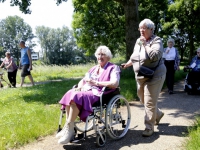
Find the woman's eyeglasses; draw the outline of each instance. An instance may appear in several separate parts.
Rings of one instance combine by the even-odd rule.
[[[145,27],[141,27],[137,29],[140,31],[141,30],[147,30],[149,28]]]

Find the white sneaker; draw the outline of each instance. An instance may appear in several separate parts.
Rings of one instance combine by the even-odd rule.
[[[67,122],[66,122],[62,130],[56,134],[56,138],[60,138],[65,134],[66,130],[68,130],[67,127],[68,129],[68,125]]]
[[[66,130],[65,130],[64,134],[58,141],[59,144],[65,144],[69,143],[71,139],[73,139],[75,133],[74,130],[74,123],[72,122],[70,123],[68,123],[66,128],[68,129]]]

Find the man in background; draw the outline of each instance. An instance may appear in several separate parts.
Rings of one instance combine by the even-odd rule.
[[[22,40],[19,44],[19,45],[21,49],[21,53],[20,66],[21,70],[22,68],[21,75],[21,82],[20,84],[21,88],[24,82],[25,77],[28,76],[32,84],[33,85],[34,85],[33,78],[31,74],[32,66],[31,52],[29,48],[25,46],[25,42],[23,41]]]

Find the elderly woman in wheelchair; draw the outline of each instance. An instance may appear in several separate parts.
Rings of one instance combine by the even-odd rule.
[[[92,128],[96,128],[95,127],[94,123],[98,121],[106,125],[103,129],[105,129],[109,132],[108,134],[114,139],[118,139],[124,136],[128,129],[130,122],[130,109],[127,100],[116,91],[119,91],[118,87],[120,78],[120,68],[116,65],[115,65],[108,61],[112,58],[111,52],[107,46],[101,46],[96,49],[95,55],[97,59],[98,65],[94,66],[88,71],[83,79],[79,82],[77,87],[70,90],[63,96],[59,103],[62,105],[61,111],[65,109],[67,117],[66,122],[62,130],[56,134],[56,138],[59,138],[58,143],[61,144],[66,144],[72,140],[75,136],[76,128],[80,131],[84,131],[85,132]],[[97,127],[96,127],[97,139],[97,145],[102,146],[105,142],[105,134]],[[118,111],[122,103],[126,105],[126,109],[128,110],[128,116],[125,118],[128,120],[122,120],[122,115]],[[77,116],[79,116],[80,120],[86,123],[86,126],[81,130],[76,123]],[[113,128],[116,123],[123,127],[122,131],[116,131],[122,133],[118,134]],[[103,95],[111,95],[107,97],[112,98],[109,102],[108,98],[102,100]],[[104,106],[104,101],[106,101],[107,106]],[[94,110],[94,104],[98,106]],[[110,89],[105,91],[105,87]],[[104,120],[102,117],[106,113]],[[92,123],[89,125],[87,124]],[[93,121],[90,120],[93,119]]]

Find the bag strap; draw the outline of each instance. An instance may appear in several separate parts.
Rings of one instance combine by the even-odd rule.
[[[154,67],[155,71],[157,67],[158,67],[160,63],[160,61],[162,57],[159,59],[159,60],[158,64]],[[139,68],[141,66],[140,61],[140,53],[139,56]],[[141,44],[140,47],[139,54],[141,51]],[[150,44],[150,46],[151,46],[151,45]],[[146,51],[145,52],[146,54]]]

